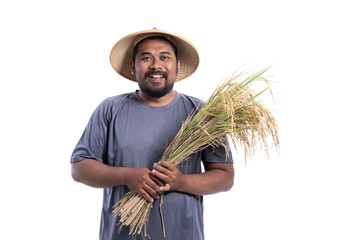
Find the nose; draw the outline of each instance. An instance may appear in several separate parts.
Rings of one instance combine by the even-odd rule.
[[[156,58],[154,58],[151,65],[150,64],[150,69],[158,70],[162,69],[161,63],[160,59]]]

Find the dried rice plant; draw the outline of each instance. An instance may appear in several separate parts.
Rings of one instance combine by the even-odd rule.
[[[257,101],[257,97],[268,89],[272,94],[268,80],[261,76],[269,69],[267,68],[247,77],[242,74],[232,76],[222,83],[200,109],[195,109],[184,122],[181,128],[171,143],[166,149],[160,161],[168,161],[176,165],[187,159],[190,155],[207,147],[211,146],[216,147],[223,146],[228,152],[229,148],[228,139],[229,137],[236,147],[237,143],[243,147],[246,160],[255,150],[258,143],[267,155],[269,149],[268,140],[271,139],[275,147],[278,148],[279,144],[277,124],[270,111],[263,106]],[[152,204],[135,192],[130,191],[115,205],[113,213],[120,217],[119,224],[121,224],[120,231],[123,226],[130,226],[130,234],[143,234],[147,237],[147,225]],[[248,86],[253,82],[258,80],[263,81],[269,86],[266,89],[255,95]],[[165,237],[164,224],[163,224],[163,231]]]

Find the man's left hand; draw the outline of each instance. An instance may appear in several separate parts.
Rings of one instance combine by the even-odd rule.
[[[161,162],[154,164],[152,173],[158,178],[163,181],[165,185],[160,187],[161,192],[162,191],[170,191],[179,190],[180,187],[184,176],[180,170],[173,164],[165,161],[161,161]]]

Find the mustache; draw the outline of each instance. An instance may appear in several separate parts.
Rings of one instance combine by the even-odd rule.
[[[162,71],[149,71],[145,73],[144,76],[146,78],[151,76],[152,75],[161,75],[165,78],[167,79],[167,73]]]

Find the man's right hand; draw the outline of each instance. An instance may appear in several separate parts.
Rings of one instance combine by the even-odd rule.
[[[128,176],[126,184],[130,189],[131,190],[138,193],[146,199],[152,203],[154,198],[159,198],[160,188],[163,184],[162,182],[155,177],[149,169],[145,168],[129,168],[127,174]]]

